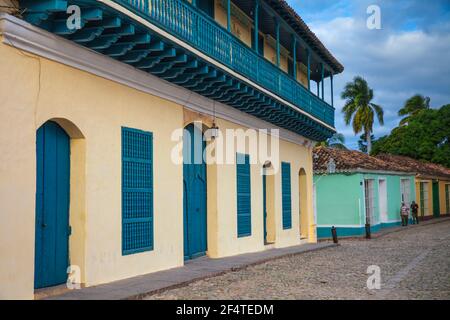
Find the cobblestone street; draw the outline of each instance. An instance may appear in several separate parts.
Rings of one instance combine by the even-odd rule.
[[[450,299],[450,219],[442,222],[416,227],[412,227],[371,240],[342,240],[339,246],[272,261],[235,272],[231,272],[220,276],[195,282],[187,286],[147,297],[146,299],[346,299]],[[367,269],[371,264],[381,267],[381,290],[367,290],[366,283],[368,278]]]

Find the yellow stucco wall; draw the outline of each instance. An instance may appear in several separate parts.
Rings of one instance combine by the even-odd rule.
[[[245,24],[241,22],[233,15],[231,17],[231,32],[248,46],[250,47],[252,46],[251,37],[251,25],[246,26]],[[227,28],[227,14],[226,10],[222,6],[220,0],[215,0],[215,19],[219,24],[225,28]]]
[[[0,117],[3,121],[0,127],[0,254],[0,298],[33,298],[34,266],[35,194],[36,164],[35,146],[36,130],[49,119],[57,120],[71,137],[71,194],[70,221],[73,231],[70,241],[70,262],[82,268],[82,281],[89,286],[183,265],[183,224],[182,165],[173,164],[170,157],[174,142],[170,140],[172,132],[184,126],[183,107],[166,100],[46,59],[23,53],[5,44],[0,44]],[[154,251],[122,256],[121,243],[121,126],[130,127],[153,132],[154,142]],[[236,165],[219,165],[208,168],[208,254],[212,257],[220,257],[253,251],[263,250],[262,178],[260,165],[252,165],[252,237],[237,239],[236,214]],[[308,176],[307,190],[310,221],[308,241],[315,242],[315,228],[312,216],[312,175],[311,150],[293,143],[281,140],[280,145],[281,161],[290,161],[292,176],[292,230],[281,230],[281,179],[279,173],[274,176],[274,217],[273,236],[276,248],[299,244],[299,196],[298,175],[300,168],[304,168]],[[241,128],[236,124],[217,118],[219,128]]]
[[[418,199],[417,203],[419,206],[419,216],[421,216],[421,212],[420,210],[421,204],[423,200],[420,196],[420,183],[425,182],[428,190],[428,211],[425,212],[424,217],[429,217],[433,216],[433,189],[432,180],[428,180],[419,178],[416,178],[416,199]]]
[[[34,264],[34,238],[35,172],[35,140],[36,130],[34,113],[35,103],[39,85],[38,76],[39,63],[35,59],[22,57],[17,51],[0,44],[0,117],[2,124],[0,128],[0,150],[2,150],[0,165],[0,261],[0,299],[33,298]]]
[[[298,81],[306,88],[308,88],[308,83],[307,68],[306,66],[302,64],[298,64],[297,67],[297,81]]]
[[[416,199],[420,199],[420,182],[426,182],[428,186],[429,193],[429,197],[428,201],[429,211],[425,216],[433,216],[434,209],[433,202],[433,180],[429,179],[416,179]],[[450,183],[448,180],[443,180],[436,178],[436,180],[439,180],[439,204],[440,214],[442,215],[446,214],[450,214],[450,212],[447,212],[446,202],[445,185]]]
[[[420,184],[418,180],[416,178],[415,180],[415,191],[416,195],[415,196],[416,202],[419,206],[419,216],[420,214],[420,200],[421,202],[420,193]]]
[[[421,216],[420,206],[422,201],[420,197],[420,183],[422,182],[426,183],[426,184],[428,191],[428,211],[426,212],[425,213],[424,217],[432,217],[433,215],[433,180],[429,179],[420,178],[416,178],[416,199],[418,199],[417,204],[418,202],[419,208],[419,216]]]
[[[17,9],[19,6],[18,0],[0,0],[0,12],[4,12],[8,13],[13,14],[17,12]]]
[[[270,61],[274,64],[276,64],[276,48],[273,46],[265,39],[264,44],[264,55],[266,59]],[[283,71],[288,72],[288,61],[286,56],[282,54],[280,54],[280,67]]]
[[[237,209],[236,188],[236,164],[227,164],[213,165],[208,170],[208,234],[209,256],[214,257],[220,257],[255,251],[264,249],[262,185],[262,167],[260,163],[251,165],[251,195],[252,233],[251,237],[238,238],[236,213]],[[312,166],[310,149],[293,143],[281,140],[280,145],[280,161],[289,162],[291,166],[292,208],[292,228],[284,231],[282,227],[281,196],[281,173],[279,169],[272,178],[274,182],[273,198],[268,200],[268,207],[274,206],[272,215],[274,219],[271,232],[272,240],[277,248],[295,245],[300,243],[299,187],[299,172],[302,167],[307,173],[309,178],[305,192],[308,200],[308,211],[304,214],[309,216],[310,225],[304,226],[310,230],[308,238],[309,242],[316,242],[312,205]],[[222,132],[227,129],[247,129],[227,121],[218,118],[217,123]],[[258,156],[253,150],[243,149],[236,145],[234,152],[249,154],[251,159]],[[227,144],[227,138],[224,136],[224,143]]]
[[[1,296],[30,298],[33,291],[34,253],[35,156],[35,131],[46,121],[53,118],[65,118],[76,124],[85,137],[85,191],[85,217],[76,222],[71,218],[76,236],[79,225],[85,225],[84,244],[74,245],[71,240],[71,262],[86,267],[83,276],[87,285],[97,284],[181,265],[183,264],[182,239],[182,185],[180,181],[183,167],[172,164],[170,154],[172,146],[171,133],[183,124],[183,108],[167,101],[66,66],[43,59],[32,58],[2,44],[0,48],[2,59],[0,76],[1,116],[5,123],[0,129],[1,137],[0,149],[5,150],[1,158],[0,202],[2,207],[0,242],[2,261],[0,268]],[[154,206],[155,251],[127,256],[121,255],[121,125],[154,132],[155,168],[154,172],[155,200]],[[84,156],[71,153],[72,168]],[[71,213],[77,211],[82,214],[84,210],[71,207]],[[72,179],[71,190],[78,180]],[[85,250],[84,255],[78,251]]]

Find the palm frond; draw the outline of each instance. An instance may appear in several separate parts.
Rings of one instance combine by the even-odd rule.
[[[346,100],[342,111],[344,115],[344,121],[348,126],[351,122],[355,134],[362,132],[360,131],[372,132],[375,113],[380,124],[384,125],[384,113],[382,107],[371,102],[374,97],[374,91],[369,86],[366,80],[360,76],[355,76],[353,81],[346,84],[342,93],[341,94],[342,99]]]
[[[370,106],[374,109],[377,116],[378,120],[380,124],[380,125],[384,125],[384,111],[381,106],[377,105],[378,104],[371,103]]]

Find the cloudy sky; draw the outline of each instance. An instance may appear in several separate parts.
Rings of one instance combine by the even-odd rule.
[[[345,134],[348,148],[357,148],[357,140],[350,126],[345,126],[341,111],[343,103],[339,96],[345,84],[357,75],[363,76],[374,90],[375,94],[374,102],[383,106],[385,113],[385,125],[381,126],[375,122],[374,129],[375,136],[379,137],[387,134],[400,122],[396,112],[403,106],[406,99],[417,93],[430,97],[432,107],[437,108],[450,102],[450,0],[288,0],[289,4],[298,12],[322,41],[345,67],[345,72],[335,78],[335,90],[336,126],[339,132]],[[378,5],[381,10],[381,30],[368,30],[366,23],[368,17],[367,8],[371,5]]]

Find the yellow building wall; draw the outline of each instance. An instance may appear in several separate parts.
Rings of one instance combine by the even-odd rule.
[[[85,210],[84,217],[71,218],[75,237],[79,231],[79,226],[85,225],[84,241],[75,246],[71,240],[70,250],[71,263],[85,267],[82,276],[87,286],[183,265],[182,166],[173,164],[170,158],[172,143],[170,139],[172,132],[183,125],[183,111],[181,106],[75,69],[41,58],[31,58],[3,44],[0,47],[0,100],[0,117],[4,123],[0,128],[0,148],[2,152],[0,168],[0,201],[1,205],[0,242],[0,255],[2,259],[0,266],[0,298],[32,298],[34,270],[35,168],[35,140],[36,130],[49,119],[58,118],[70,119],[85,136],[85,160],[82,155],[71,153],[72,168],[80,161],[85,161]],[[126,256],[122,256],[121,243],[121,125],[154,132],[154,216],[154,251]],[[77,178],[72,178],[71,191],[77,182]],[[71,200],[71,204],[78,206],[79,202]],[[78,209],[71,206],[71,213]]]
[[[34,270],[34,227],[35,187],[35,139],[36,131],[34,111],[39,84],[38,72],[39,62],[32,58],[26,58],[17,51],[0,44],[0,118],[2,122],[0,129],[0,150],[2,150],[0,165],[0,269],[0,299],[28,299],[33,298]]]
[[[89,286],[126,278],[183,265],[183,166],[174,164],[170,157],[175,143],[171,140],[172,132],[184,126],[183,107],[169,101],[125,86],[68,66],[22,52],[0,43],[0,118],[2,122],[0,129],[0,250],[0,299],[33,298],[35,229],[36,153],[36,130],[47,121],[53,119],[61,125],[71,137],[71,194],[70,221],[73,231],[70,241],[70,262],[82,268],[82,282]],[[154,251],[122,256],[121,243],[121,126],[154,132]],[[260,165],[252,165],[252,237],[237,239],[236,190],[236,165],[218,165],[208,168],[208,254],[212,257],[221,257],[247,252],[263,250],[262,178]],[[316,242],[312,205],[312,163],[311,150],[293,143],[280,140],[281,161],[290,161],[292,176],[292,230],[281,230],[281,183],[280,172],[274,176],[274,217],[273,236],[276,248],[299,244],[299,198],[298,175],[300,168],[304,168],[308,176],[307,191],[310,222],[308,240]],[[236,124],[217,118],[219,128],[242,128]]]
[[[209,250],[208,254],[212,257],[222,257],[256,251],[264,249],[263,219],[262,170],[261,160],[257,164],[251,164],[251,213],[252,235],[248,237],[237,238],[237,229],[236,164],[228,164],[211,165],[208,169],[208,242]],[[284,247],[300,244],[299,174],[301,167],[305,170],[309,178],[306,191],[308,202],[308,214],[310,225],[304,227],[309,228],[308,241],[316,242],[312,205],[312,158],[310,149],[281,139],[280,144],[280,163],[275,164],[279,168],[282,161],[291,163],[292,213],[292,228],[288,230],[283,230],[282,225],[281,186],[281,170],[278,170],[272,178],[274,182],[273,198],[268,200],[268,208],[271,206],[269,202],[273,201],[273,223],[268,222],[268,229],[273,228],[272,234],[275,247]],[[228,121],[218,118],[217,123],[222,133],[228,129],[247,129]],[[234,152],[249,154],[251,159],[256,159],[258,155],[256,150],[245,149],[235,144]],[[223,140],[226,146],[229,142],[224,135]]]
[[[433,215],[433,195],[432,180],[426,179],[416,178],[416,199],[418,199],[419,211],[419,216],[421,216],[421,214],[420,207],[423,200],[420,196],[420,183],[422,182],[426,183],[428,191],[428,210],[429,211],[425,212],[424,217],[432,217]]]
[[[297,63],[297,81],[301,83],[305,88],[308,88],[308,81],[307,70],[307,66],[304,65],[299,63],[298,65]]]
[[[264,46],[264,55],[266,59],[270,61],[274,64],[276,64],[276,48],[269,43],[265,37]],[[280,67],[283,71],[288,72],[288,60],[287,56],[281,53],[280,54]]]
[[[231,15],[231,31],[233,35],[234,35],[242,41],[248,46],[250,47],[252,46],[251,35],[251,25],[247,26],[239,21],[235,16]],[[227,28],[227,12],[223,7],[220,0],[215,0],[215,19],[219,24],[225,28]]]
[[[0,0],[0,12],[5,12],[11,14],[15,13],[18,11],[15,9],[19,7],[18,0]]]

